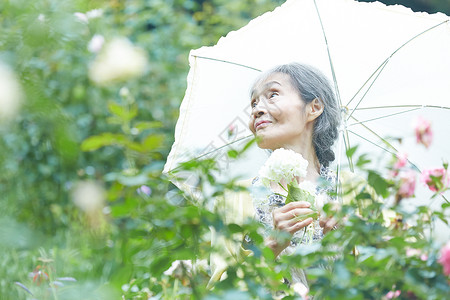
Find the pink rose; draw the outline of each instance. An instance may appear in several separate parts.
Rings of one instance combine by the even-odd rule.
[[[399,173],[401,174],[400,175],[400,186],[398,191],[398,195],[402,198],[408,198],[413,196],[414,194],[416,182],[416,175],[414,171],[410,170]]]
[[[443,267],[444,273],[447,277],[448,276],[450,275],[450,240],[441,250],[440,252],[441,256],[438,261]]]
[[[234,124],[230,124],[228,127],[227,134],[228,132],[228,138],[229,138],[235,135],[237,131],[237,129],[235,125]]]
[[[428,259],[428,255],[424,253],[421,250],[417,249],[409,248],[406,251],[406,257],[417,256],[423,261],[427,261]]]
[[[395,290],[397,291],[391,291],[386,294],[386,298],[389,299],[391,299],[396,298],[400,296],[401,292],[400,290]]]
[[[407,153],[397,153],[396,158],[397,156],[397,161],[395,163],[393,167],[395,169],[401,169],[402,167],[406,166],[407,162],[408,162],[407,157],[408,157]]]
[[[448,187],[448,186],[450,182],[450,177],[449,177],[446,169],[444,168],[436,168],[434,169],[428,169],[423,171],[421,177],[421,181],[427,185],[431,191],[436,192]],[[435,181],[434,182],[432,177],[434,177]]]
[[[416,139],[417,143],[423,144],[427,149],[430,146],[432,141],[433,135],[431,128],[431,123],[427,120],[421,117],[418,117],[416,121],[414,126],[415,128]]]

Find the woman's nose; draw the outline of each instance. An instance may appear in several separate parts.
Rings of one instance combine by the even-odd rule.
[[[265,102],[260,100],[257,104],[253,107],[252,114],[254,117],[255,118],[259,117],[263,115],[267,112],[267,108]]]

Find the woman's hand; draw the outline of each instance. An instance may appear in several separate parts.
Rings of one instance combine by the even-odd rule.
[[[302,221],[301,216],[306,216],[310,214],[314,213],[314,211],[310,209],[311,204],[305,201],[297,201],[289,203],[282,207],[278,208],[273,211],[273,215],[274,229],[279,231],[284,232],[289,234],[289,238],[270,237],[266,240],[266,244],[273,252],[276,258],[289,244],[293,234],[311,224],[314,218],[308,217]]]
[[[323,229],[323,233],[325,234],[331,230],[335,229],[337,224],[337,220],[333,217],[321,217],[319,220],[319,224]]]
[[[323,233],[325,234],[331,230],[336,229],[338,224],[338,220],[332,215],[336,215],[339,210],[341,209],[341,205],[339,203],[335,202],[331,206],[330,210],[331,214],[334,214],[329,216],[322,215],[319,220],[319,224],[323,229]],[[348,218],[344,217],[340,222],[344,221]]]

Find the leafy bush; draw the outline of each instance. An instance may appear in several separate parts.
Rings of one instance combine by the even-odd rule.
[[[389,292],[402,298],[443,299],[449,292],[448,279],[438,261],[440,247],[424,234],[436,217],[446,222],[449,204],[444,204],[438,212],[422,206],[411,212],[402,211],[400,205],[378,200],[382,198],[397,199],[400,183],[363,168],[367,159],[360,155],[360,164],[365,181],[375,192],[371,194],[361,186],[345,187],[344,193],[354,193],[354,202],[346,204],[337,211],[325,205],[325,212],[342,219],[339,229],[326,235],[321,244],[301,247],[296,254],[275,261],[260,235],[260,224],[250,219],[242,224],[227,224],[220,215],[205,207],[227,191],[243,190],[235,182],[217,182],[214,176],[217,166],[214,159],[187,162],[182,168],[199,175],[197,198],[177,188],[160,172],[173,140],[173,130],[180,100],[184,91],[188,50],[214,44],[220,36],[243,25],[250,19],[276,6],[280,1],[257,0],[247,1],[161,1],[157,0],[103,1],[71,1],[41,0],[32,2],[18,0],[0,2],[0,63],[15,74],[10,79],[21,85],[20,110],[1,100],[0,149],[2,208],[0,215],[0,299],[181,299],[271,299],[274,292],[285,291],[288,300],[295,298],[294,291],[282,282],[293,266],[307,268],[311,289],[310,294],[322,298],[366,299],[387,297]],[[206,288],[210,273],[207,261],[211,254],[221,250],[210,247],[210,227],[232,240],[238,232],[248,235],[253,243],[246,245],[254,254],[246,258],[245,263],[230,261],[227,278],[217,283],[213,291]],[[119,64],[107,69],[106,80],[94,80],[91,69],[109,43],[119,37],[127,37],[125,53],[141,53],[138,59],[146,68],[129,69]],[[386,224],[386,210],[394,217]],[[430,179],[437,185],[439,176]],[[240,153],[230,152],[232,158]]]

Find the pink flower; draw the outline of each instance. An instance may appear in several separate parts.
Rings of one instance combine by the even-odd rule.
[[[450,275],[450,240],[441,250],[440,252],[441,256],[438,261],[443,267],[444,273],[447,277],[448,276]]]
[[[396,298],[400,296],[401,292],[400,290],[396,290],[395,292],[393,291],[388,292],[386,295],[386,297],[387,299],[391,299]]]
[[[428,255],[424,254],[422,254],[421,253],[420,258],[422,261],[427,261],[428,259]]]
[[[140,186],[137,190],[136,190],[138,194],[142,195],[143,196],[150,196],[152,192],[151,188],[145,185]]]
[[[422,252],[420,250],[412,248],[408,248],[406,251],[406,257],[409,257],[418,255]]]
[[[417,256],[423,261],[427,261],[428,259],[428,255],[424,253],[422,253],[422,251],[418,249],[408,248],[406,251],[406,257]]]
[[[230,138],[234,136],[236,134],[237,130],[237,129],[236,125],[232,124],[231,123],[228,127],[227,131],[228,135],[228,138]]]
[[[402,167],[406,166],[407,162],[408,162],[407,157],[408,157],[407,153],[397,153],[396,158],[397,156],[397,161],[395,163],[393,167],[395,169],[401,169]]]
[[[427,185],[431,191],[436,192],[437,192],[449,186],[450,181],[450,177],[449,177],[446,169],[444,168],[436,168],[434,169],[428,169],[423,171],[421,177],[421,181]]]
[[[431,123],[427,120],[421,117],[418,117],[416,121],[414,126],[415,128],[416,139],[417,143],[423,144],[427,149],[430,146],[432,141],[433,135],[431,128]]]
[[[400,175],[400,186],[398,191],[398,195],[402,198],[408,198],[413,196],[414,194],[416,182],[416,175],[414,171],[410,170],[399,173],[401,174]]]

